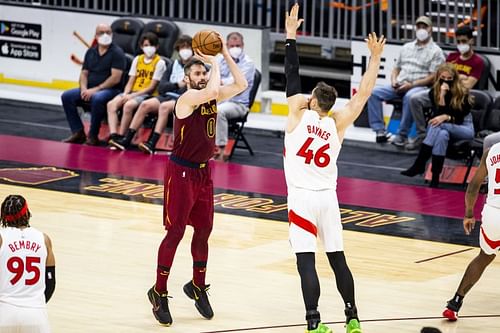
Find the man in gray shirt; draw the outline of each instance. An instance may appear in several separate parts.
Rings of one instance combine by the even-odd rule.
[[[224,160],[224,150],[228,140],[228,120],[244,116],[249,110],[249,102],[250,92],[254,83],[254,77],[256,68],[254,63],[249,56],[244,53],[243,48],[244,47],[243,36],[238,32],[230,32],[227,37],[227,47],[231,56],[235,61],[238,67],[244,75],[248,83],[248,87],[240,94],[232,98],[217,105],[216,140],[216,144],[218,151],[215,156],[215,160]],[[234,80],[227,64],[223,57],[219,61],[221,77],[221,83],[224,85],[231,84]]]
[[[427,16],[421,16],[416,21],[416,40],[403,45],[391,75],[391,85],[377,87],[373,90],[372,95],[368,100],[368,114],[370,127],[376,132],[376,142],[381,143],[387,141],[388,137],[385,127],[383,116],[382,101],[389,101],[398,98],[402,98],[402,116],[398,132],[392,143],[398,146],[403,146],[407,143],[408,133],[413,121],[409,106],[409,100],[412,95],[424,89],[433,82],[435,70],[441,64],[445,61],[444,55],[440,47],[433,42],[431,34],[432,30],[432,22]]]

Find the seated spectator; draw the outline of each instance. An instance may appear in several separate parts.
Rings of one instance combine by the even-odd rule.
[[[158,114],[158,118],[156,122],[155,127],[147,141],[139,144],[139,148],[144,152],[151,154],[155,151],[156,145],[167,124],[169,114],[172,112],[178,95],[182,94],[186,89],[186,83],[184,80],[184,65],[192,58],[193,54],[191,43],[193,38],[187,35],[183,35],[176,41],[175,48],[178,53],[180,59],[176,59],[167,69],[164,73],[159,83],[158,89],[159,95],[149,99],[141,103],[128,128],[123,138],[113,140],[113,145],[118,148],[124,150],[128,148],[134,136],[148,114]]]
[[[250,92],[253,86],[255,71],[255,65],[248,55],[243,52],[244,45],[243,36],[238,32],[230,32],[227,37],[227,47],[232,59],[234,60],[248,82],[248,87],[240,94],[232,98],[217,105],[216,141],[217,151],[214,158],[218,160],[224,160],[224,150],[228,140],[228,120],[244,116],[249,110],[249,102]],[[221,76],[221,81],[224,86],[234,82],[229,66],[224,57],[220,56],[219,61]]]
[[[157,85],[166,70],[166,63],[157,53],[159,42],[157,36],[151,32],[147,32],[140,37],[140,44],[143,54],[136,56],[133,61],[129,73],[129,79],[123,92],[110,101],[107,106],[109,130],[110,130],[110,145],[120,147],[119,142],[131,122],[134,112],[143,101],[151,96],[158,96]],[[118,133],[118,110],[122,107],[122,115],[120,123],[120,129]]]
[[[90,145],[99,145],[98,136],[101,123],[106,114],[106,104],[120,92],[120,85],[122,74],[126,66],[125,56],[121,48],[112,43],[112,31],[110,26],[106,24],[99,24],[96,29],[95,37],[97,41],[97,45],[88,49],[85,55],[79,81],[80,87],[66,91],[61,96],[62,104],[73,135],[62,141],[69,143],[86,143]],[[90,104],[91,120],[88,139],[85,133],[82,121],[78,113],[77,107],[86,103]]]
[[[432,179],[429,187],[438,187],[440,174],[442,170],[448,145],[450,139],[459,140],[471,140],[474,136],[474,129],[472,116],[470,112],[472,100],[472,96],[468,94],[468,90],[464,87],[458,73],[453,64],[445,63],[438,68],[434,85],[429,91],[429,97],[431,101],[432,117],[429,123],[426,136],[421,146],[417,158],[412,166],[408,169],[400,173],[410,177],[424,173],[427,160],[432,156]]]
[[[397,135],[391,143],[401,147],[405,145],[408,137],[408,133],[413,121],[409,106],[409,100],[412,95],[423,90],[432,83],[437,67],[444,62],[444,56],[441,49],[432,39],[432,22],[427,16],[421,16],[416,21],[416,40],[403,45],[391,75],[391,85],[376,87],[373,91],[371,96],[368,100],[367,105],[368,115],[370,127],[376,132],[376,143],[382,143],[388,141],[388,136],[386,131],[383,117],[382,102],[391,100],[402,97],[402,115],[400,124]]]
[[[472,29],[467,26],[456,29],[455,35],[458,51],[452,52],[446,57],[446,62],[453,64],[457,70],[463,86],[467,89],[472,89],[481,77],[484,67],[484,63],[481,57],[474,53],[473,47],[474,43]],[[411,96],[410,101],[410,110],[414,119],[416,124],[417,136],[414,142],[409,143],[404,147],[409,150],[417,150],[425,137],[427,125],[424,113],[424,108],[429,108],[431,105],[431,101],[429,98],[428,90],[424,90]]]

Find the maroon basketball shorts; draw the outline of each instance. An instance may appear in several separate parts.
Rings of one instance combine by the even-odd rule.
[[[166,229],[176,228],[176,227],[184,229],[186,225],[191,225],[195,228],[212,227],[213,223],[214,210],[213,197],[213,183],[211,177],[210,169],[207,162],[203,167],[195,168],[181,165],[173,161],[169,160],[166,168],[164,184],[164,207],[163,211],[164,215],[163,221]]]

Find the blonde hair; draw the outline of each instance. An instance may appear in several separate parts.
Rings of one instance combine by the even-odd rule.
[[[473,102],[473,96],[467,93],[469,92],[460,81],[459,74],[454,65],[449,63],[444,63],[438,67],[435,77],[433,88],[435,104],[438,105],[439,103],[440,89],[440,76],[442,72],[447,72],[453,76],[453,80],[450,85],[451,101],[451,107],[456,110],[461,110],[466,99],[471,106]]]

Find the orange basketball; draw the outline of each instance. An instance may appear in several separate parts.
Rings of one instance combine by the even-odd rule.
[[[222,42],[216,32],[212,30],[201,30],[194,35],[192,39],[192,46],[193,50],[199,49],[203,54],[210,55],[214,56],[222,51]]]

